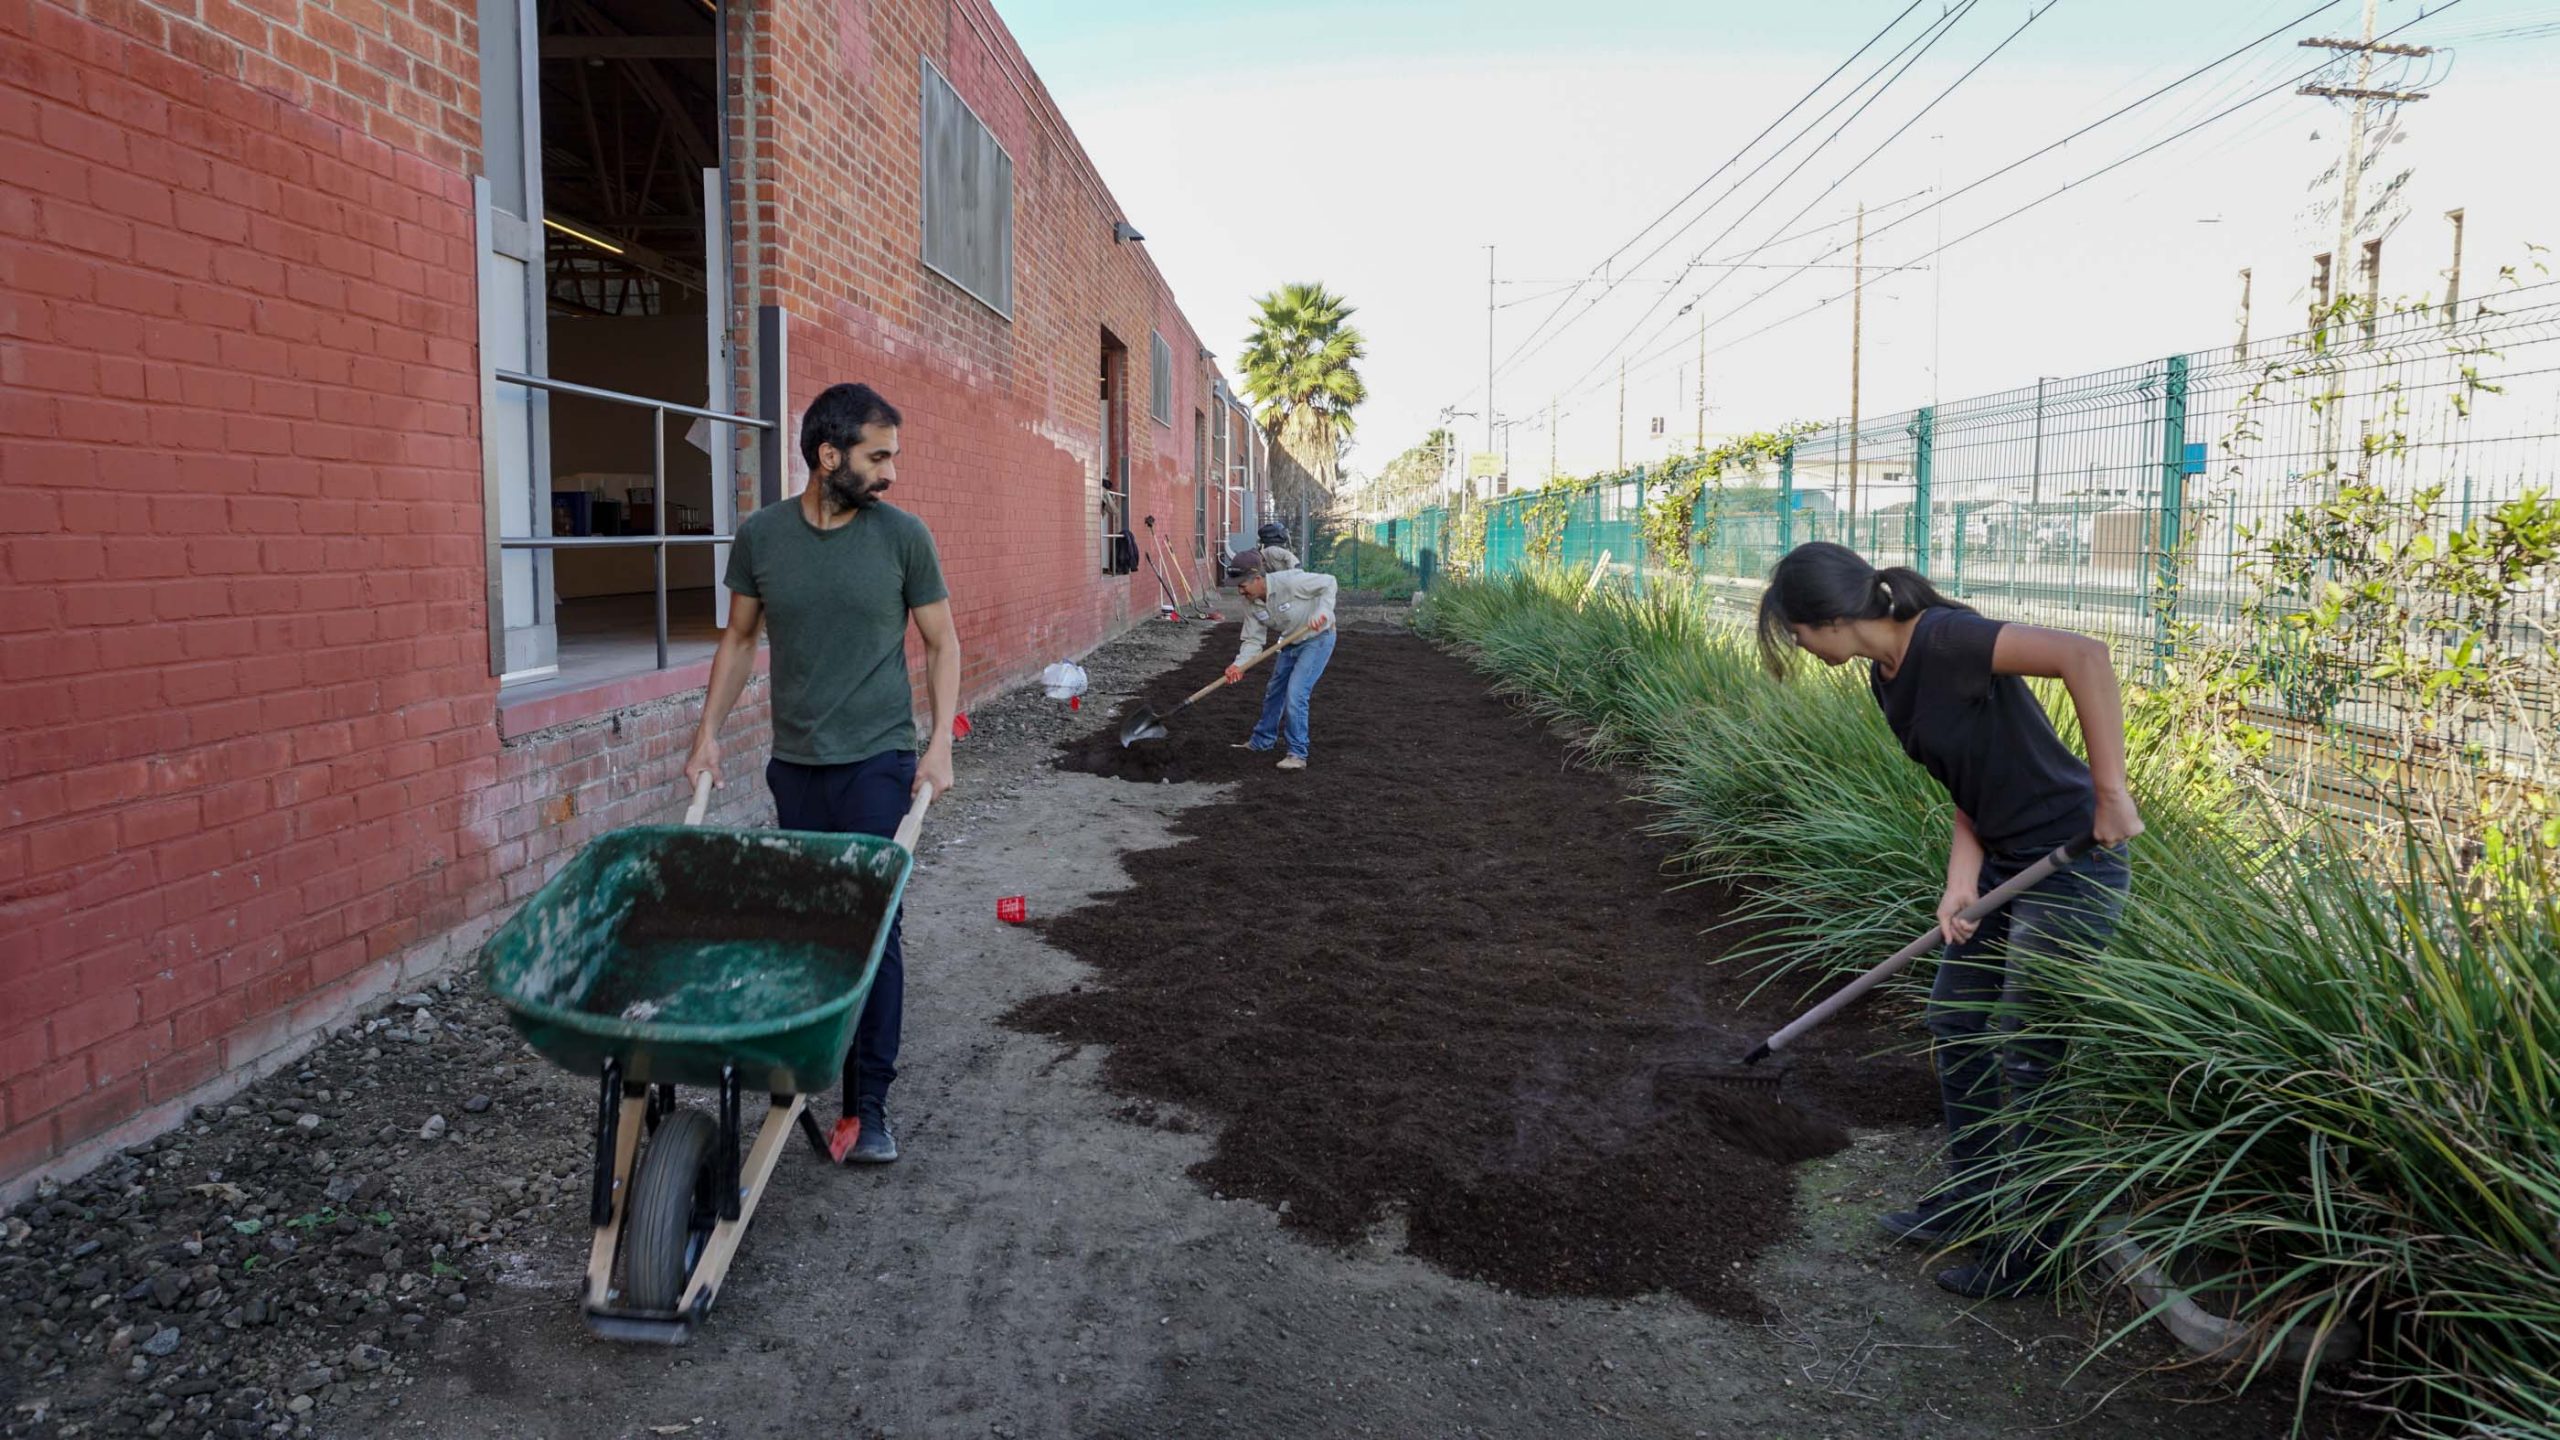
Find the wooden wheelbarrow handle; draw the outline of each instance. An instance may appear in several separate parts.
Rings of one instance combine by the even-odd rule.
[[[919,782],[915,788],[911,805],[894,834],[894,842],[913,853],[927,809],[935,797],[935,790],[931,782]]]
[[[925,814],[935,795],[934,787],[928,782],[917,785],[911,806],[897,828],[894,838],[896,843],[912,852],[919,834]],[[700,825],[707,812],[712,786],[712,776],[706,772],[695,777],[694,795],[683,820],[686,825]]]
[[[1252,669],[1281,650],[1304,639],[1313,632],[1309,627],[1300,627],[1236,667],[1239,674]],[[1178,708],[1186,707],[1230,683],[1223,674],[1185,699]]]

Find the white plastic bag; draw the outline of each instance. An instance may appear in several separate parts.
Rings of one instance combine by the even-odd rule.
[[[1072,662],[1060,661],[1046,667],[1040,677],[1046,696],[1053,700],[1072,700],[1084,693],[1088,685],[1087,671]]]

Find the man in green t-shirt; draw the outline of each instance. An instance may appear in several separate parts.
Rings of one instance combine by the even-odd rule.
[[[805,489],[793,502],[761,507],[738,525],[726,570],[732,613],[714,659],[702,720],[684,771],[688,786],[704,772],[719,780],[719,730],[752,674],[760,626],[770,623],[773,750],[766,774],[782,829],[890,836],[922,784],[946,794],[953,784],[951,742],[961,671],[960,649],[932,537],[922,521],[880,498],[894,481],[901,419],[897,410],[864,384],[837,384],[816,397],[803,419],[799,446],[810,471]],[[844,1067],[844,1117],[835,1129],[836,1158],[884,1164],[898,1155],[884,1105],[895,1074],[904,996],[901,919],[893,914],[880,961]],[[932,727],[919,759],[905,641],[910,619],[927,645]]]

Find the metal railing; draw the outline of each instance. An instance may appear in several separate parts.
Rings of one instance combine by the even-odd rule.
[[[717,546],[734,540],[734,523],[724,529],[715,517],[712,534],[674,535],[667,530],[671,505],[666,486],[666,418],[678,416],[764,432],[779,429],[771,420],[723,412],[501,369],[494,372],[497,381],[530,389],[651,411],[652,449],[651,486],[654,534],[613,536],[500,536],[495,543],[500,550],[533,551],[650,548],[654,551],[654,621],[657,670],[669,668],[667,557],[670,546]],[[714,517],[721,513],[717,491],[727,467],[714,465]]]

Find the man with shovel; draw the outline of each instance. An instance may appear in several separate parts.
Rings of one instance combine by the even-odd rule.
[[[1265,754],[1286,738],[1286,754],[1276,767],[1285,771],[1303,771],[1308,765],[1310,697],[1332,654],[1336,639],[1333,623],[1338,583],[1334,577],[1299,569],[1296,556],[1283,548],[1267,547],[1237,555],[1234,566],[1243,573],[1237,585],[1249,604],[1238,655],[1223,673],[1229,685],[1241,679],[1243,666],[1263,648],[1267,633],[1288,636],[1304,628],[1306,637],[1282,650],[1276,658],[1257,725],[1239,748]]]
[[[961,669],[960,649],[932,536],[920,519],[881,500],[894,481],[901,416],[868,385],[838,384],[819,394],[803,418],[799,445],[810,471],[805,490],[792,501],[759,509],[738,525],[727,569],[732,614],[714,660],[701,723],[683,773],[719,778],[719,730],[752,674],[760,624],[772,626],[771,699],[774,739],[766,774],[782,829],[890,837],[924,786],[938,797],[953,786],[951,743]],[[844,1112],[831,1145],[839,1162],[886,1163],[899,1157],[884,1107],[899,1049],[904,990],[900,919],[894,915],[845,1066]],[[911,621],[926,641],[932,730],[919,758],[904,642]]]

